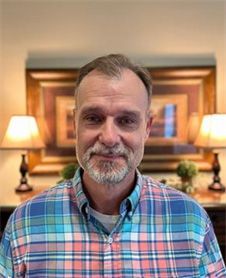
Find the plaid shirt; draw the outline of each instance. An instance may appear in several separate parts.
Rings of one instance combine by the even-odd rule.
[[[79,168],[73,180],[58,185],[50,189],[19,206],[11,216],[5,230],[0,249],[0,277],[34,277],[39,278],[46,277],[51,278],[66,277],[90,277],[94,278],[105,277],[171,277],[226,277],[226,271],[210,221],[205,211],[193,200],[184,194],[157,182],[148,177],[142,176],[137,172],[137,181],[134,189],[130,196],[121,203],[119,220],[110,234],[103,227],[89,212],[89,203],[82,189],[81,176]]]

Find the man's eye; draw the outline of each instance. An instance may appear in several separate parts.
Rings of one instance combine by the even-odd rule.
[[[101,117],[100,117],[96,115],[88,115],[83,119],[89,124],[97,124],[101,122]]]
[[[137,122],[133,119],[127,117],[123,117],[123,118],[118,119],[118,123],[122,126],[126,126],[124,127],[129,126],[127,127],[134,126],[136,123]]]

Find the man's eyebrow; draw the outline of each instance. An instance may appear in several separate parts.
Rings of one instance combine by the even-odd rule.
[[[139,111],[129,110],[122,110],[120,114],[120,116],[125,116],[129,117],[138,118],[140,117],[140,112]]]
[[[81,111],[81,114],[96,113],[103,113],[103,115],[106,111],[106,110],[98,106],[92,106],[88,107],[84,107]],[[139,117],[140,113],[140,112],[136,110],[132,110],[124,108],[123,109],[119,109],[118,114],[119,115],[124,116]]]
[[[88,106],[90,107],[85,107],[81,110],[81,114],[94,113],[99,113],[97,112],[102,113],[105,111],[103,109],[97,106]]]
[[[101,112],[100,113],[108,112],[107,109],[101,107],[97,105],[98,106],[93,106],[93,105],[91,106],[87,106],[82,108],[81,111],[82,115],[84,113]],[[118,111],[118,115],[119,114],[134,115],[135,116],[140,114],[141,113],[137,110],[125,108],[120,109],[119,107]]]

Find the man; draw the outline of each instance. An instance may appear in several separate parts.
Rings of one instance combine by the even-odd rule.
[[[0,268],[1,277],[159,277],[226,277],[226,271],[210,221],[204,210],[193,200],[184,194],[140,174],[137,168],[143,156],[144,145],[150,131],[152,119],[149,112],[151,97],[151,84],[149,75],[144,69],[132,64],[124,55],[109,55],[96,59],[82,68],[77,81],[75,114],[76,148],[77,159],[81,167],[77,171],[73,179],[56,186],[18,207],[11,217],[6,228],[1,245]]]

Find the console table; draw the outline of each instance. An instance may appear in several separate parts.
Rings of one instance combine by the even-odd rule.
[[[206,190],[199,191],[198,190],[191,194],[191,197],[198,201],[202,205],[209,215],[214,227],[215,233],[217,237],[222,254],[226,263],[226,193],[215,192]],[[6,192],[6,188],[2,187],[0,190],[0,238],[8,219],[10,215],[16,207],[18,205],[24,201],[29,199],[46,189],[45,187],[36,187],[33,191],[25,193],[16,194],[13,190],[13,188],[11,192],[9,191]]]

